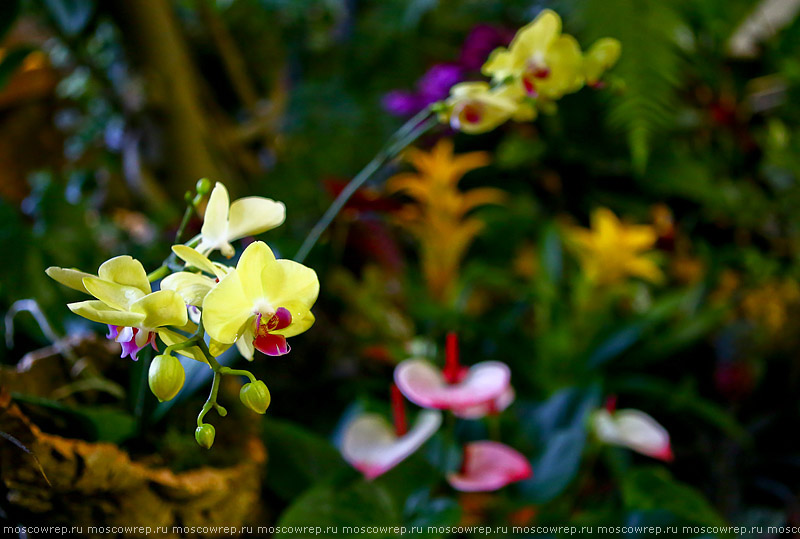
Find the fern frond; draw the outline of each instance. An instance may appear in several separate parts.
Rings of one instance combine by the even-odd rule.
[[[613,71],[614,76],[622,80],[622,91],[612,98],[609,116],[610,127],[626,134],[634,169],[641,174],[645,169],[654,137],[674,124],[677,104],[677,89],[681,81],[682,59],[676,40],[682,25],[682,20],[670,2],[662,0],[585,0],[585,36],[592,38],[607,36],[619,39],[622,44],[622,54],[618,64]]]

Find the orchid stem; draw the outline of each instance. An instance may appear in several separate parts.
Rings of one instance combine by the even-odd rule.
[[[220,374],[225,375],[233,375],[246,376],[253,384],[257,381],[256,377],[250,372],[246,370],[242,369],[232,369],[228,367],[222,367],[219,371]]]
[[[426,108],[407,122],[388,140],[386,144],[368,164],[346,185],[307,236],[294,258],[298,262],[302,263],[325,231],[355,192],[384,165],[426,132],[438,122],[437,118],[431,115],[431,108]]]

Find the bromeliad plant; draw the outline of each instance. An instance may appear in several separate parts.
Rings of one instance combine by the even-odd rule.
[[[158,338],[165,347],[152,361],[149,370],[149,387],[160,401],[173,399],[184,385],[185,372],[175,353],[207,364],[214,373],[211,392],[197,419],[196,440],[203,447],[210,448],[214,441],[215,428],[203,420],[213,407],[221,417],[228,412],[216,401],[221,378],[225,375],[246,376],[250,381],[241,387],[240,401],[256,413],[264,414],[270,403],[270,393],[265,383],[246,370],[222,366],[216,358],[235,344],[243,356],[252,361],[256,349],[269,356],[281,356],[291,351],[286,339],[308,330],[315,321],[311,310],[320,289],[317,275],[313,270],[291,260],[277,259],[266,243],[257,240],[246,247],[235,267],[212,261],[206,256],[217,250],[230,259],[235,253],[230,241],[258,234],[278,226],[286,219],[283,203],[260,197],[247,197],[230,203],[224,184],[216,183],[209,197],[201,233],[183,244],[178,243],[189,218],[211,187],[209,180],[201,180],[186,212],[171,254],[157,270],[147,274],[142,264],[129,256],[119,256],[102,263],[96,276],[74,269],[52,267],[47,269],[48,276],[67,286],[90,295],[95,299],[69,304],[70,310],[92,321],[109,325],[108,338],[120,343],[123,355],[136,361],[141,350],[148,345],[159,352]],[[152,283],[160,280],[160,289],[153,292]]]

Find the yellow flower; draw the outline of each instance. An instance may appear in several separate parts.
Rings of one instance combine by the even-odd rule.
[[[535,119],[536,112],[534,108],[528,105],[521,104],[518,99],[522,96],[510,87],[504,87],[497,90],[490,89],[489,83],[484,82],[467,82],[454,85],[451,89],[451,95],[445,102],[445,107],[439,118],[444,122],[449,122],[452,128],[471,134],[483,133],[494,129],[513,117],[519,121]]]
[[[637,277],[656,283],[663,279],[663,274],[653,259],[648,256],[646,252],[653,249],[657,239],[657,235],[653,226],[624,224],[607,208],[598,208],[591,215],[591,230],[573,226],[567,233],[568,244],[574,250],[587,277],[598,284],[614,284],[622,281],[629,277]]]
[[[547,9],[542,11],[536,19],[521,29],[516,35],[507,49],[502,47],[494,51],[482,69],[484,74],[491,77],[497,83],[503,83],[510,78],[517,84],[521,86],[528,95],[551,100],[557,99],[568,93],[574,92],[581,88],[584,80],[583,69],[583,60],[579,44],[571,35],[561,34],[561,20],[557,13]]]
[[[800,288],[794,280],[769,281],[757,288],[747,291],[741,301],[741,309],[744,317],[760,325],[771,335],[777,335],[793,317],[793,313],[800,302]]]
[[[180,296],[171,290],[151,291],[151,286],[142,264],[129,256],[118,256],[103,263],[95,276],[76,270],[56,267],[47,268],[46,273],[53,279],[69,287],[92,295],[97,299],[67,304],[73,312],[90,320],[109,325],[109,337],[122,344],[122,357],[129,356],[136,360],[139,351],[149,343],[155,348],[155,333],[165,331],[162,326],[184,326],[188,321],[186,307]]]
[[[415,204],[408,205],[400,215],[400,224],[414,234],[420,242],[422,267],[428,287],[433,297],[443,302],[450,299],[456,282],[461,261],[473,239],[483,228],[483,221],[466,215],[480,205],[501,203],[505,197],[504,191],[492,188],[477,188],[463,193],[456,186],[465,173],[489,164],[489,156],[484,152],[475,152],[454,156],[452,141],[443,139],[429,152],[414,149],[408,150],[407,157],[418,173],[407,173],[396,175],[387,182],[387,189],[391,192],[403,192],[416,200]]]
[[[203,300],[208,293],[232,268],[211,261],[206,257],[190,247],[183,245],[174,245],[171,250],[188,265],[214,276],[213,278],[203,274],[184,271],[171,274],[163,279],[160,286],[162,290],[173,290],[181,296],[186,304],[198,307],[202,306]]]
[[[227,190],[222,183],[217,182],[211,194],[206,208],[203,225],[201,229],[201,241],[196,250],[205,255],[216,249],[220,250],[225,257],[233,257],[234,249],[230,242],[246,236],[255,235],[274,228],[282,224],[285,219],[285,207],[283,203],[261,197],[247,197],[239,199],[229,205],[229,198]]]
[[[583,71],[586,83],[591,86],[597,86],[603,74],[616,63],[620,55],[621,49],[621,45],[618,40],[611,38],[602,38],[595,42],[586,54],[583,61]]]
[[[252,360],[254,347],[268,355],[282,355],[290,351],[285,339],[306,331],[315,321],[310,310],[316,300],[319,290],[317,274],[311,269],[291,260],[276,260],[273,253],[264,242],[254,242],[245,249],[235,269],[222,278],[218,284],[204,297],[202,317],[206,331],[213,340],[223,345],[236,343],[242,355]]]

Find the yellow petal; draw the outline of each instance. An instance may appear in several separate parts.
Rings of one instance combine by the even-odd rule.
[[[178,257],[189,265],[213,275],[220,277],[219,270],[208,258],[196,250],[185,245],[172,245],[172,250]]]
[[[494,50],[490,55],[481,70],[484,75],[491,76],[494,80],[499,82],[514,74],[514,66],[511,53],[503,46]]]
[[[188,323],[188,319],[187,310],[182,298],[175,292],[171,290],[161,290],[147,295],[133,303],[130,308],[131,312],[140,313],[146,317],[142,323],[143,327],[152,328],[163,326],[182,326]]]
[[[657,284],[664,280],[664,274],[654,261],[649,258],[642,256],[636,258],[629,261],[626,265],[626,269],[629,274]]]
[[[550,46],[546,53],[545,62],[551,69],[550,76],[535,83],[536,89],[540,96],[550,99],[558,99],[567,93],[571,93],[580,89],[583,84],[583,59],[579,45],[573,36],[562,35]]]
[[[213,278],[202,275],[189,272],[180,272],[169,275],[161,281],[161,290],[171,290],[178,293],[186,304],[197,306],[201,306],[204,298],[212,288],[217,284]]]
[[[242,289],[245,296],[251,300],[254,301],[265,297],[265,293],[262,275],[274,273],[278,271],[275,267],[275,257],[272,251],[264,242],[257,241],[250,244],[245,250],[240,258],[236,269],[239,274]]]
[[[319,292],[319,282],[315,271],[294,261],[281,259],[273,266],[265,269],[261,277],[264,288],[265,296],[272,304],[276,308],[296,302],[310,310],[316,300]]]
[[[292,304],[287,307],[292,313],[292,323],[284,329],[272,331],[271,333],[283,336],[289,338],[307,331],[315,322],[315,316],[307,309],[297,308],[296,306],[294,309]]]
[[[144,319],[143,315],[136,313],[118,310],[98,300],[89,300],[84,302],[71,303],[67,305],[70,310],[76,314],[95,322],[119,326],[138,327]]]
[[[162,327],[156,330],[160,339],[168,346],[186,341],[187,337],[168,329]],[[175,351],[175,353],[185,356],[203,363],[207,363],[205,356],[198,346],[197,346]]]
[[[252,327],[248,326],[241,337],[236,342],[237,349],[243,357],[249,361],[253,361],[254,357],[254,342],[253,344],[254,336]]]
[[[222,343],[213,339],[209,339],[209,350],[211,354],[216,358],[230,348],[231,344],[229,343]],[[237,340],[237,344],[238,343],[241,338]]]
[[[587,83],[594,84],[600,79],[604,72],[613,66],[618,60],[621,50],[621,45],[618,40],[611,38],[603,38],[598,40],[591,46],[584,59],[584,74]]]
[[[83,278],[83,283],[89,293],[106,304],[119,310],[129,310],[130,305],[146,295],[146,294],[136,287],[123,285],[96,277],[91,276]]]
[[[510,51],[516,65],[521,67],[537,52],[544,52],[559,35],[561,31],[561,19],[557,13],[546,8],[529,24],[519,30],[509,46]]]
[[[141,262],[126,255],[115,257],[103,263],[98,270],[98,275],[100,279],[127,286],[139,289],[143,294],[147,294],[151,292],[151,286]]]
[[[74,269],[55,267],[50,267],[45,270],[47,275],[61,284],[73,289],[89,294],[82,281],[86,277],[91,277],[93,275]]]
[[[238,270],[233,270],[218,283],[216,287],[208,293],[203,303],[203,310],[202,317],[205,328],[210,337],[222,343],[233,344],[242,333],[245,325],[253,314],[253,303],[244,294]]]
[[[236,200],[231,204],[227,236],[229,242],[246,236],[259,234],[265,231],[275,228],[284,222],[286,213],[284,203],[261,197],[247,197]]]
[[[210,248],[208,249],[220,248],[227,240],[229,205],[229,196],[226,188],[222,183],[217,182],[210,196],[206,207],[203,224],[201,230],[202,240],[201,244]],[[199,250],[204,251],[201,247]]]

